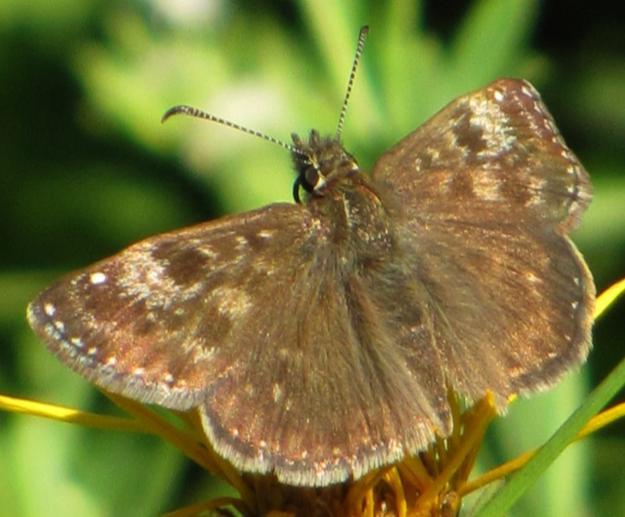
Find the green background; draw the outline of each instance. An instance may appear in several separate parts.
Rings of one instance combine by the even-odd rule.
[[[371,30],[346,120],[343,141],[366,169],[383,151],[456,96],[503,76],[523,76],[537,85],[567,141],[591,173],[595,196],[575,239],[593,271],[600,291],[625,274],[625,18],[597,2],[569,1],[564,13],[552,2],[513,0],[466,2],[287,2],[167,1],[3,0],[0,8],[0,392],[102,412],[116,412],[89,384],[58,363],[33,336],[24,319],[25,303],[57,276],[113,253],[142,237],[278,200],[290,200],[293,175],[288,154],[279,147],[217,125],[180,118],[161,126],[159,118],[169,106],[185,102],[287,141],[292,130],[304,135],[311,127],[333,134],[359,27],[368,22]],[[173,449],[154,438],[96,430],[0,412],[0,515],[150,515],[204,499],[217,489],[208,477]],[[514,509],[513,515],[625,515],[625,425],[617,424],[567,451]],[[590,362],[553,391],[513,404],[509,416],[493,425],[480,464],[484,469],[542,442],[583,399],[588,390],[606,375],[625,350],[622,307],[615,307],[597,326]]]

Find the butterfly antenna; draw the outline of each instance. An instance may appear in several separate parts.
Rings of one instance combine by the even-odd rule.
[[[352,66],[344,99],[338,121],[336,133],[336,139],[339,141],[342,131],[348,103],[352,89],[358,65],[363,51],[366,38],[368,33],[369,27],[366,25],[360,29],[357,46]]]
[[[177,105],[167,110],[161,119],[161,123],[163,123],[173,116],[181,114],[196,118],[205,119],[255,136],[278,145],[293,153],[301,154],[296,148],[292,145],[258,131],[254,130],[248,128],[216,116],[203,111],[197,108],[187,105]]]

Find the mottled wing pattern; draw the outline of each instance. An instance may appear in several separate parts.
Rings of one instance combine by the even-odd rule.
[[[263,284],[275,272],[280,260],[277,250],[289,255],[305,233],[305,221],[300,211],[290,205],[276,205],[266,209],[216,221],[146,239],[109,258],[62,278],[30,304],[28,311],[29,322],[57,356],[74,369],[103,388],[126,396],[176,409],[186,409],[203,401],[208,386],[229,374],[240,359],[233,353],[238,345],[229,339],[241,316],[248,311],[255,295],[249,285],[241,285],[243,276],[253,275],[256,282]],[[290,242],[281,235],[284,230],[295,238]]]
[[[495,394],[500,410],[510,394],[545,388],[586,357],[589,349],[595,286],[586,265],[566,234],[573,228],[592,197],[587,173],[564,142],[534,87],[524,81],[503,78],[480,90],[457,99],[381,157],[371,173],[375,183],[396,198],[398,230],[402,244],[415,255],[414,273],[425,291],[433,331],[431,343],[414,342],[415,347],[432,346],[445,357],[446,376],[453,387],[474,401],[489,390]],[[423,300],[415,298],[413,304],[424,304]]]
[[[436,360],[427,349],[416,355],[414,350],[398,351],[383,327],[389,320],[377,311],[368,294],[376,288],[366,280],[341,273],[343,265],[335,244],[329,242],[333,221],[317,219],[302,205],[273,205],[262,209],[147,239],[114,256],[64,278],[43,293],[28,307],[30,324],[61,360],[102,388],[138,400],[181,410],[199,406],[207,435],[217,451],[245,471],[266,472],[274,470],[280,479],[291,484],[326,485],[402,457],[406,447],[423,448],[432,440],[434,431],[450,427],[431,407],[430,397],[446,395],[440,368],[424,367]],[[422,377],[413,376],[406,365],[418,359],[424,366]]]

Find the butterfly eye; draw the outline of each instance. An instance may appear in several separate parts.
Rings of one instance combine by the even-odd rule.
[[[313,166],[311,166],[305,171],[303,180],[302,185],[308,192],[312,192],[316,191],[320,188],[326,183],[326,179],[324,175],[320,173],[319,169]]]
[[[317,190],[326,183],[326,179],[313,164],[308,164],[303,173],[299,174],[293,185],[293,197],[296,203],[301,203],[301,199],[299,193],[300,188],[303,188],[306,192],[311,193]]]

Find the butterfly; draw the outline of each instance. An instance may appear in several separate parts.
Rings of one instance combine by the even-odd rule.
[[[354,478],[426,448],[438,436],[447,436],[453,426],[447,391],[453,390],[470,403],[492,393],[497,410],[504,411],[511,396],[546,389],[586,358],[590,347],[595,290],[589,269],[569,237],[591,199],[588,173],[565,144],[538,93],[527,81],[504,78],[456,99],[381,156],[368,175],[336,137],[323,137],[313,129],[306,140],[294,135],[291,150],[297,177],[294,189],[296,203],[279,203],[142,240],[113,256],[64,277],[30,303],[27,317],[34,330],[63,363],[105,390],[143,402],[183,411],[198,408],[207,438],[217,452],[244,472],[274,473],[281,482],[292,485],[324,486]]]

